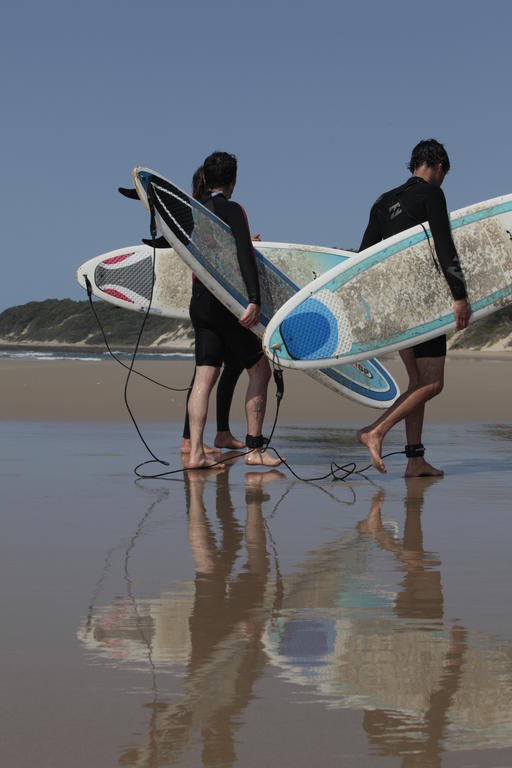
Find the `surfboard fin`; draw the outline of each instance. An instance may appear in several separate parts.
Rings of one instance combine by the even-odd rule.
[[[122,195],[130,199],[140,200],[139,199],[139,197],[135,188],[129,188],[119,187],[118,190]]]
[[[167,241],[163,236],[161,236],[155,239],[146,238],[142,238],[142,242],[147,245],[156,248],[161,248],[168,249],[171,247]]]

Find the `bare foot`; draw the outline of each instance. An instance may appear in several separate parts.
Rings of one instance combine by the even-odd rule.
[[[375,434],[375,432],[366,428],[359,431],[357,435],[359,442],[364,445],[369,451],[372,466],[377,469],[380,473],[385,474],[387,471],[381,457],[382,439]]]
[[[382,529],[381,509],[385,498],[385,492],[383,489],[379,489],[372,499],[369,513],[367,518],[357,523],[357,529],[362,533],[376,533]]]
[[[253,486],[260,487],[276,479],[282,480],[286,479],[286,475],[278,470],[272,469],[265,473],[257,472],[246,472],[245,479],[246,486]]]
[[[267,451],[259,449],[253,449],[245,454],[245,463],[250,466],[261,466],[274,467],[278,466],[282,463],[282,459],[272,457]]]
[[[215,439],[214,444],[216,448],[221,449],[241,449],[245,448],[245,444],[233,436],[230,431],[218,431]]]
[[[444,471],[434,467],[425,461],[423,457],[417,457],[415,458],[410,458],[407,465],[406,471],[404,476],[407,478],[414,477],[440,477],[444,476]]]
[[[190,454],[191,444],[190,439],[182,438],[180,449],[181,454]],[[206,454],[220,455],[219,450],[213,447],[208,446],[208,445],[203,443],[203,452]]]
[[[203,469],[221,470],[225,469],[225,464],[217,462],[212,462],[212,457],[208,458],[204,453],[193,457],[191,454],[183,454],[181,461],[183,467],[188,470],[199,469],[205,470]]]

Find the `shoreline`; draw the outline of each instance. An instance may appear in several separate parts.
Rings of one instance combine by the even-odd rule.
[[[26,342],[28,343],[10,342],[6,342],[0,339],[0,352],[5,351],[25,351],[30,350],[46,352],[78,352],[82,353],[86,351],[92,354],[109,354],[105,345],[91,345],[84,343],[68,344],[62,343]],[[145,354],[193,354],[194,349],[193,345],[187,346],[165,346],[155,345],[153,346],[140,346],[138,351]],[[133,345],[109,344],[112,350],[127,354],[132,354],[134,349]]]
[[[111,360],[43,360],[2,358],[0,362],[0,378],[2,389],[0,401],[0,421],[130,422],[123,397],[128,369]],[[426,406],[426,423],[511,423],[510,382],[512,376],[512,356],[501,358],[463,353],[448,354],[444,391]],[[327,389],[302,372],[285,369],[285,391],[279,418],[279,425],[308,424],[342,428],[347,425],[363,426],[375,421],[383,411],[358,404]],[[181,423],[184,418],[186,390],[190,383],[194,368],[194,360],[140,360],[136,364],[136,369],[168,386],[185,391],[171,391],[154,385],[133,374],[128,387],[129,401],[137,420],[142,422]],[[243,373],[236,390],[231,411],[232,425],[244,424],[244,401],[247,378]],[[407,381],[403,366],[397,355],[382,360],[403,391]],[[270,381],[265,424],[271,423],[275,414],[275,386]],[[211,434],[215,417],[215,398],[211,397],[206,438]]]
[[[18,341],[13,342],[0,338],[0,351],[20,351],[33,349],[40,351],[58,351],[71,352],[78,351],[83,352],[89,350],[92,354],[109,353],[104,344],[100,345],[91,345],[84,342],[78,342],[73,344],[54,342],[44,342],[32,341],[22,342]],[[512,346],[509,351],[503,350],[457,349],[447,349],[447,359],[467,359],[512,360]],[[146,354],[162,353],[167,354],[192,354],[194,350],[194,344],[186,345],[161,345],[139,346],[139,352]],[[111,344],[111,348],[122,353],[133,353],[134,345]],[[398,353],[380,354],[379,359],[386,361],[398,359]]]
[[[447,359],[481,359],[503,361],[512,360],[512,348],[509,352],[502,350],[479,350],[475,349],[459,350],[452,350],[448,349],[447,355]]]

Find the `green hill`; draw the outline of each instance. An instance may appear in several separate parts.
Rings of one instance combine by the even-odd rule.
[[[500,310],[471,324],[465,331],[459,334],[455,334],[449,342],[449,348],[456,350],[472,349],[479,350],[503,342],[505,350],[512,350],[512,306],[508,306]]]
[[[47,344],[104,346],[103,338],[88,301],[81,301],[49,299],[41,302],[31,302],[4,310],[0,315],[0,343],[31,345],[35,344]],[[109,342],[114,345],[132,347],[137,339],[144,315],[122,309],[100,301],[95,301],[94,305]],[[142,346],[148,347],[157,343],[163,347],[189,347],[193,342],[193,332],[189,321],[177,320],[155,316],[150,316],[147,321],[141,342]]]
[[[75,345],[104,346],[104,341],[88,301],[82,301],[49,299],[8,308],[0,314],[0,344],[41,345]],[[502,342],[505,349],[512,349],[512,305],[472,324],[463,334],[454,334],[449,343],[450,349],[481,349]],[[109,342],[117,347],[132,348],[136,341],[144,315],[122,309],[100,301],[95,301],[94,305]],[[189,321],[150,316],[147,321],[141,343],[143,347],[156,345],[162,348],[189,348],[193,343],[193,331]]]

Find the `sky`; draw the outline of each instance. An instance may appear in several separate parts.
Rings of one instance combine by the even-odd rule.
[[[174,0],[90,0],[86,2],[18,0],[4,7],[0,32],[0,91],[3,182],[0,203],[4,256],[0,295],[0,309],[46,298],[86,298],[75,277],[77,266],[100,253],[137,243],[149,233],[149,221],[142,204],[120,197],[117,186],[130,186],[133,166],[147,166],[189,191],[192,174],[210,152],[221,149],[238,155],[238,183],[233,197],[245,207],[252,232],[269,241],[358,248],[371,205],[380,193],[406,180],[410,150],[420,139],[434,137],[446,144],[452,167],[443,185],[450,211],[512,191],[511,135],[512,119],[512,3],[508,0],[399,1],[289,0],[201,0],[179,3]]]

